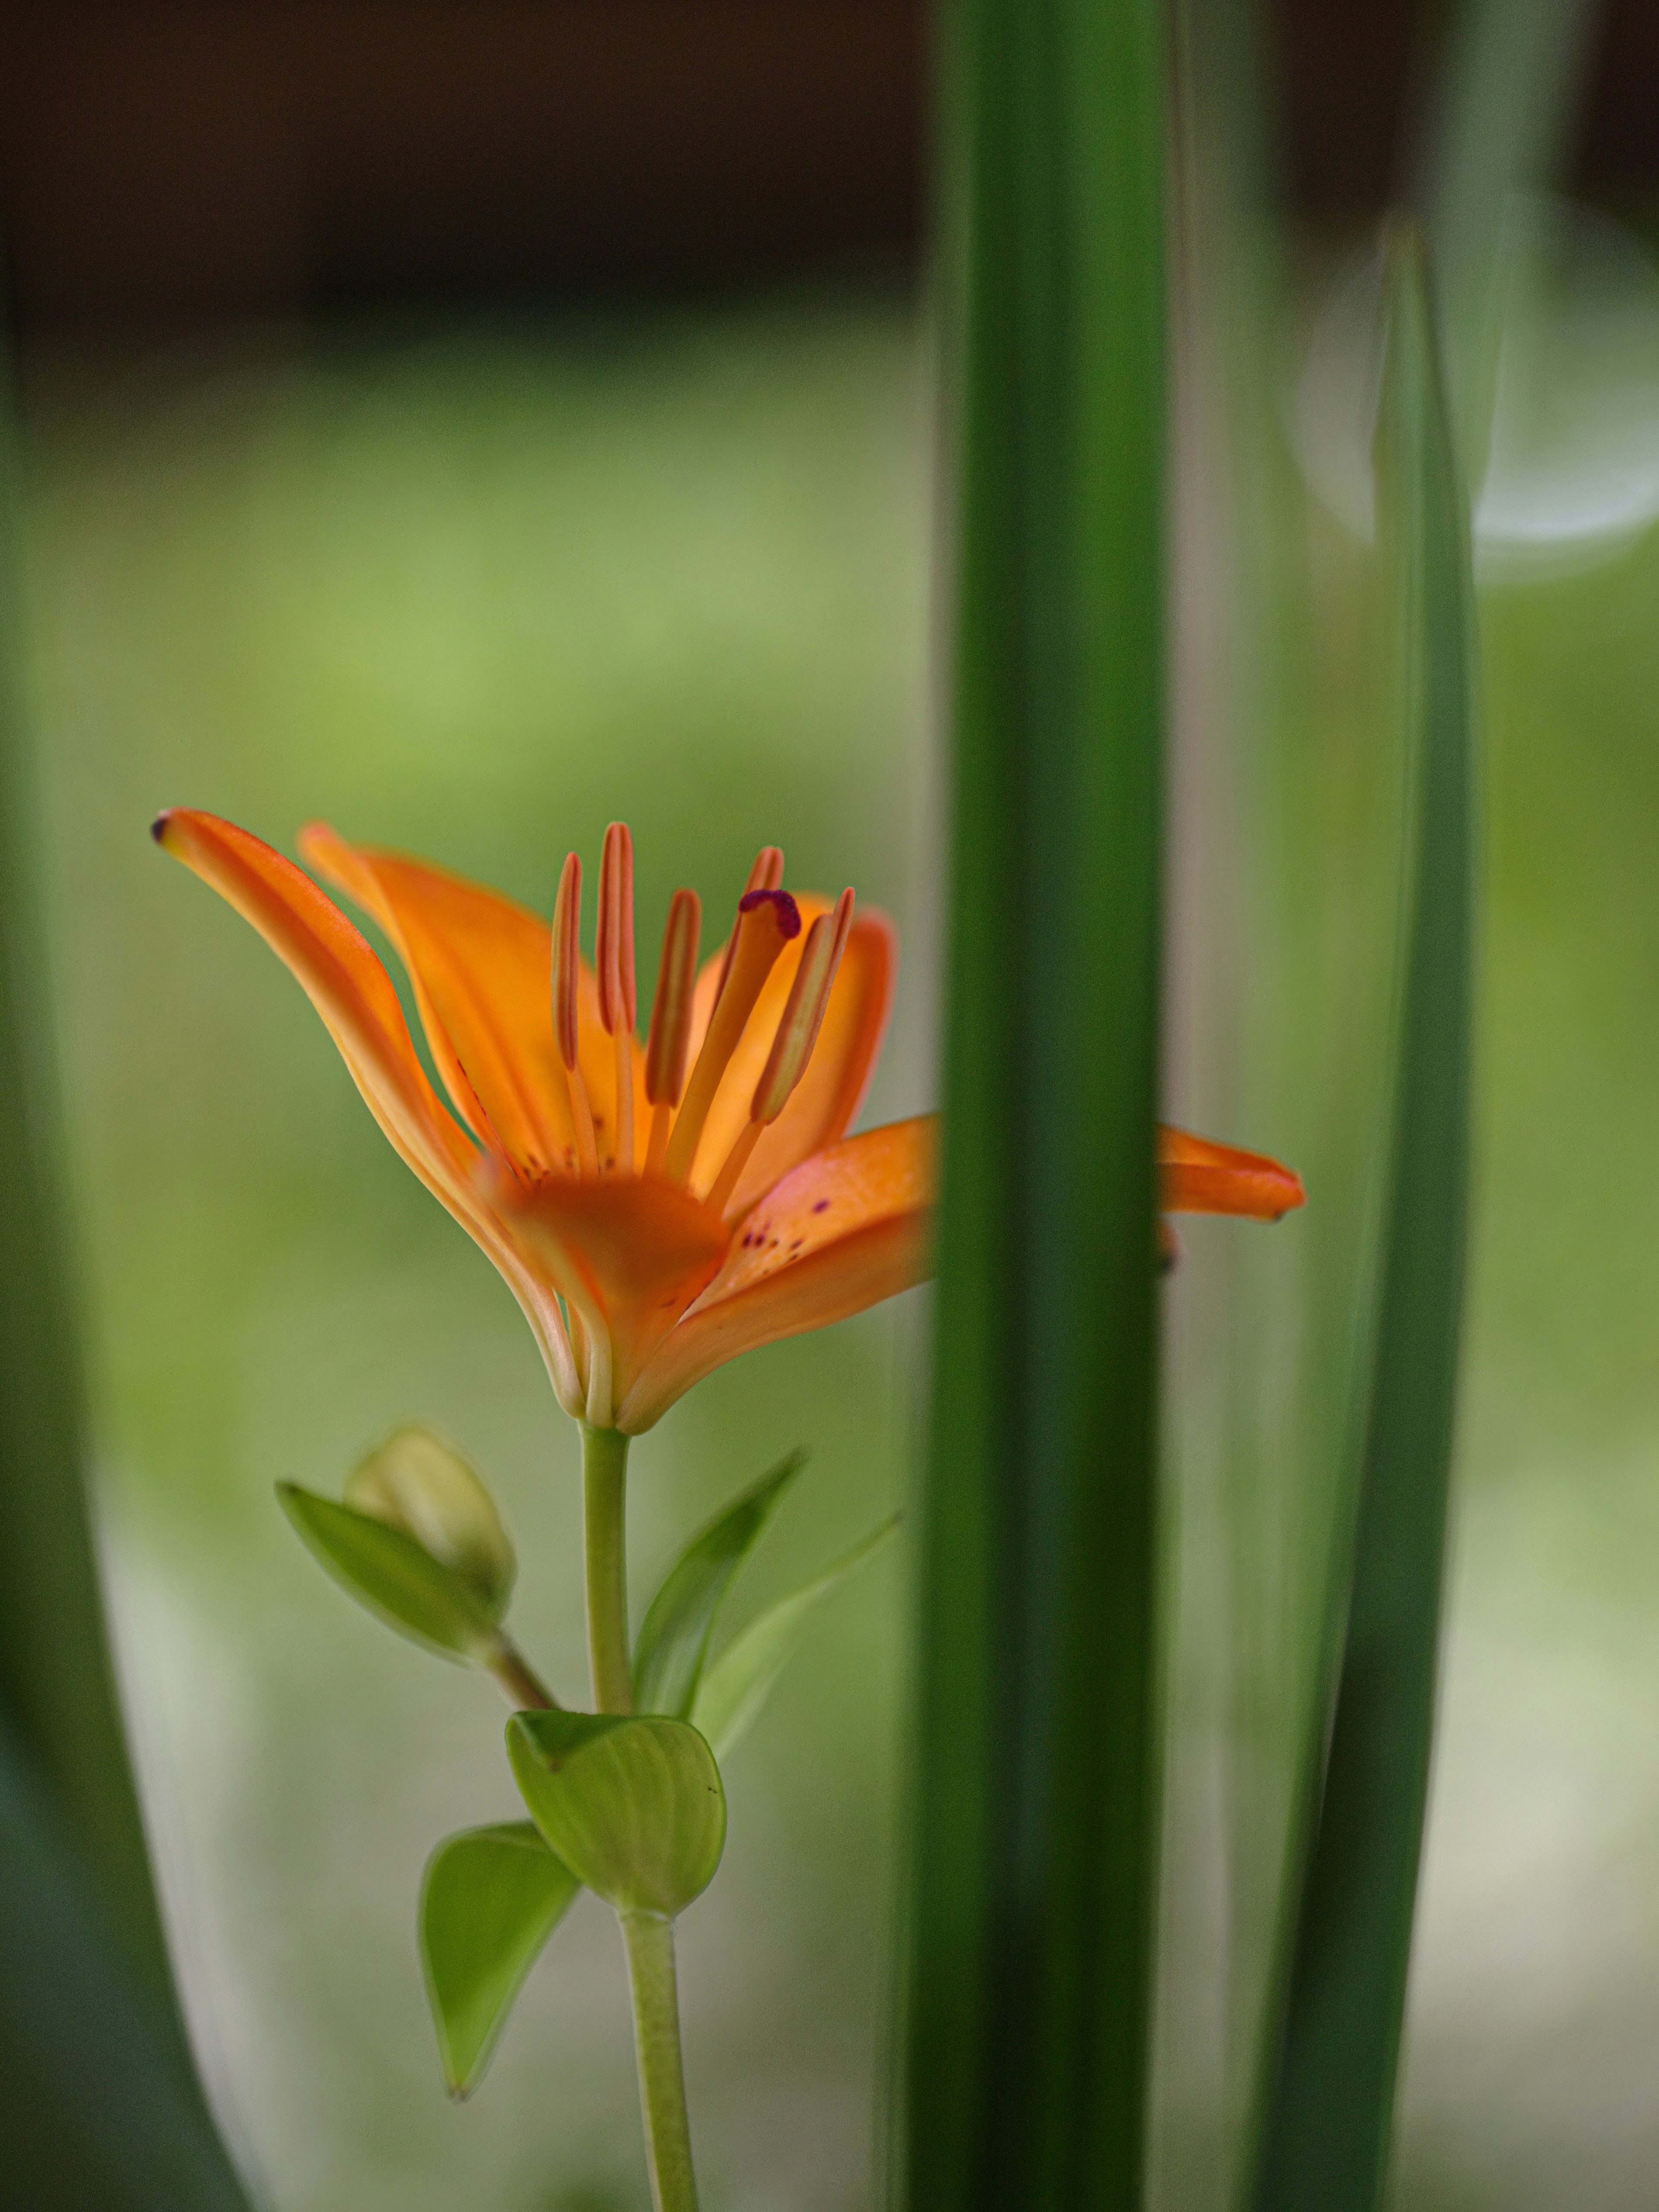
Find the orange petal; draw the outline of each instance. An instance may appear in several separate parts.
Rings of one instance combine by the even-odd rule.
[[[1165,1127],[1159,1131],[1158,1144],[1162,1207],[1164,1211],[1207,1212],[1274,1220],[1304,1203],[1305,1192],[1297,1175],[1267,1157],[1211,1142]]]
[[[212,815],[191,810],[169,810],[152,825],[156,842],[215,888],[259,932],[295,975],[317,1009],[365,1101],[397,1152],[495,1262],[519,1300],[541,1346],[560,1396],[568,1401],[575,1384],[564,1328],[546,1282],[513,1242],[476,1187],[476,1148],[443,1106],[418,1060],[392,979],[362,935],[304,872],[257,837]]]
[[[730,1244],[730,1232],[719,1217],[680,1186],[656,1175],[580,1179],[555,1174],[526,1190],[514,1185],[498,1194],[504,1215],[527,1243],[542,1245],[550,1271],[566,1281],[573,1267],[581,1278],[576,1302],[596,1316],[610,1341],[612,1402],[619,1402],[650,1348],[714,1278]]]
[[[857,909],[811,1060],[787,1106],[760,1139],[726,1209],[727,1219],[736,1220],[784,1175],[846,1133],[864,1097],[890,1011],[896,960],[896,935],[890,921],[878,908]],[[724,1078],[706,1124],[694,1187],[707,1190],[747,1121],[813,921],[833,908],[833,902],[809,894],[797,900],[805,928],[777,960]],[[699,976],[693,1051],[706,1027],[719,979],[720,958],[708,963]]]
[[[890,1125],[834,1144],[799,1165],[773,1188],[746,1219],[723,1266],[695,1307],[659,1342],[621,1405],[617,1425],[632,1434],[649,1428],[688,1388],[719,1365],[744,1351],[847,1317],[926,1279],[930,1267],[928,1226],[934,1186],[938,1118],[931,1115]]]
[[[466,1207],[473,1147],[442,1106],[418,1061],[392,982],[366,939],[301,869],[249,833],[214,816],[190,810],[169,810],[152,825],[155,841],[213,886],[262,934],[298,979],[321,1016],[371,1110],[399,1152],[449,1205]]]
[[[299,844],[307,860],[368,911],[392,942],[410,974],[433,1057],[459,1111],[483,1142],[496,1145],[530,1175],[549,1167],[574,1168],[576,1143],[567,1083],[554,1041],[551,1000],[551,936],[548,923],[510,899],[426,863],[386,851],[349,844],[326,824],[315,823],[302,831]],[[593,1105],[601,1154],[612,1121],[613,1056],[599,1024],[598,982],[585,964],[580,976],[580,1064]]]

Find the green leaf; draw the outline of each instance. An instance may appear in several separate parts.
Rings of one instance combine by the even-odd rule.
[[[1263,2212],[1375,2212],[1386,2175],[1430,1765],[1463,1292],[1468,1162],[1474,846],[1474,781],[1475,661],[1468,525],[1419,247],[1402,233],[1389,252],[1389,337],[1379,444],[1379,480],[1396,616],[1400,705],[1413,780],[1413,839],[1389,1181],[1359,1504],[1346,1627],[1315,1839],[1300,1899],[1279,2070],[1267,2119],[1257,2201]]]
[[[482,2078],[514,2002],[532,1965],[581,1887],[530,1821],[483,1826],[448,1838],[437,1847],[428,1863],[420,1900],[419,1927],[422,1963],[447,2087],[457,2099],[468,2095]]]
[[[932,1404],[918,1540],[920,1647],[911,1816],[907,2075],[902,2189],[911,2212],[1096,2212],[1140,2203],[1145,2169],[1158,1829],[1156,1183],[1166,635],[1167,21],[1156,0],[957,0],[940,15],[943,262],[940,291],[951,580],[949,928]]]
[[[176,1999],[112,1668],[87,1492],[88,1449],[74,1237],[67,1223],[55,1004],[47,951],[42,860],[47,847],[37,789],[21,530],[23,474],[13,418],[9,349],[0,361],[0,2198],[33,2211],[228,2212],[247,2203],[216,2135],[196,2079]]]
[[[247,2199],[216,2135],[192,2072],[167,1992],[142,1973],[110,1911],[111,1899],[71,1825],[31,1766],[9,1725],[0,1718],[0,2203],[41,2212],[247,2212]]]
[[[690,1718],[722,1763],[757,1717],[782,1668],[794,1650],[817,1603],[872,1555],[896,1532],[902,1516],[896,1515],[815,1579],[764,1611],[731,1643],[703,1678]]]
[[[505,1611],[517,1571],[514,1550],[490,1493],[470,1465],[447,1444],[426,1429],[405,1425],[357,1465],[344,1486],[345,1504],[401,1529],[472,1588],[494,1621],[499,1622]]]
[[[444,1656],[479,1662],[496,1638],[496,1616],[471,1583],[430,1555],[414,1538],[374,1515],[326,1499],[293,1484],[278,1484],[277,1496],[299,1534],[329,1573],[356,1599],[400,1632]]]
[[[578,1878],[619,1911],[641,1911],[673,1917],[702,1892],[718,1867],[725,1840],[726,1813],[719,1771],[710,1747],[693,1727],[663,1717],[629,1717],[556,1711],[517,1714],[507,1725],[507,1743],[514,1771],[527,1807],[550,1847]]]
[[[636,1711],[690,1718],[717,1613],[737,1573],[759,1539],[786,1490],[805,1462],[805,1453],[794,1452],[741,1495],[688,1545],[659,1589],[641,1626],[634,1658],[634,1686]]]
[[[1547,188],[1558,173],[1580,105],[1601,12],[1592,0],[1461,0],[1448,14],[1449,33],[1422,127],[1421,172],[1415,197],[1427,222],[1451,417],[1468,482],[1478,484],[1484,471],[1497,380],[1501,239],[1507,211],[1516,193]]]

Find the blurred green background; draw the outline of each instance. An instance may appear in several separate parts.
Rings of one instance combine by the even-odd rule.
[[[558,1690],[581,1687],[574,1444],[505,1290],[384,1146],[301,994],[240,921],[154,852],[143,830],[160,803],[207,804],[285,844],[309,816],[439,857],[545,907],[561,854],[626,813],[639,841],[642,944],[681,879],[722,905],[763,838],[783,843],[794,881],[857,886],[897,915],[906,946],[901,1001],[870,1115],[928,1100],[931,744],[926,695],[931,438],[925,331],[902,292],[847,287],[726,307],[173,347],[115,378],[67,362],[32,418],[33,557],[63,1032],[95,1371],[105,1535],[125,1686],[197,2039],[230,2135],[283,2212],[483,2205],[541,2212],[642,2206],[622,1967],[607,1916],[580,1906],[534,1975],[490,2077],[467,2108],[444,2103],[413,1949],[413,1898],[426,1850],[447,1830],[514,1810],[490,1691],[393,1641],[326,1584],[282,1524],[270,1488],[282,1476],[331,1487],[388,1425],[414,1417],[448,1431],[498,1485],[525,1563],[518,1622]],[[1589,573],[1487,589],[1489,908],[1485,940],[1477,1265],[1445,1708],[1408,2055],[1399,2202],[1427,2212],[1644,2205],[1659,2154],[1659,1270],[1657,747],[1659,545],[1649,540]],[[890,1556],[838,1599],[734,1767],[727,1865],[683,1931],[692,2096],[712,2204],[820,2210],[871,2203],[890,1974],[904,1569]],[[635,1605],[675,1543],[726,1492],[798,1442],[814,1462],[753,1573],[750,1602],[866,1528],[904,1489],[918,1317],[902,1306],[744,1360],[691,1395],[635,1453]],[[1187,1269],[1219,1268],[1233,1225],[1190,1229]]]
[[[230,2140],[279,2212],[641,2212],[645,2203],[622,1961],[608,1916],[579,1904],[521,2001],[475,2100],[445,2103],[413,1945],[419,1870],[441,1833],[516,1811],[493,1693],[393,1641],[317,1572],[281,1521],[271,1486],[326,1489],[406,1419],[447,1430],[495,1485],[520,1545],[516,1628],[556,1691],[580,1693],[575,1447],[511,1300],[483,1259],[399,1166],[361,1105],[315,1016],[247,928],[144,836],[159,805],[203,805],[290,849],[303,821],[413,848],[546,908],[571,844],[595,861],[607,820],[636,832],[644,970],[671,890],[693,883],[718,915],[757,846],[781,843],[793,881],[849,881],[896,916],[903,945],[899,1006],[866,1119],[930,1103],[937,884],[929,574],[936,533],[933,358],[915,251],[918,34],[909,8],[847,11],[845,69],[797,9],[752,96],[720,73],[753,12],[670,68],[598,80],[493,31],[498,77],[452,91],[472,31],[424,10],[388,73],[374,35],[342,36],[328,103],[279,55],[204,19],[170,46],[161,9],[92,10],[74,65],[21,70],[0,180],[24,309],[27,518],[58,1003],[92,1359],[101,1531],[125,1694],[198,2053]],[[1396,2201],[1409,2212],[1646,2212],[1659,2168],[1659,548],[1652,536],[1491,582],[1476,1260],[1445,1694],[1416,1963]],[[1264,502],[1226,468],[1289,477],[1299,359],[1245,358],[1259,301],[1218,313],[1221,385],[1256,380],[1258,447],[1221,465],[1184,415],[1179,712],[1223,735],[1243,654],[1205,662],[1218,577],[1293,569],[1307,630],[1294,687],[1256,669],[1269,723],[1296,690],[1282,844],[1237,793],[1176,786],[1192,848],[1267,879],[1273,928],[1224,942],[1236,886],[1216,879],[1171,1008],[1171,1104],[1216,1134],[1284,1147],[1313,1179],[1312,1209],[1271,1237],[1216,1222],[1185,1228],[1176,1314],[1243,1306],[1243,1375],[1182,1389],[1219,1437],[1242,1381],[1255,1424],[1201,1478],[1230,1486],[1261,1550],[1191,1565],[1222,1526],[1205,1494],[1182,1494],[1186,1654],[1172,1666],[1179,1937],[1167,1954],[1166,2056],[1188,2020],[1219,2044],[1248,2031],[1280,1806],[1251,1773],[1281,1654],[1206,1608],[1231,1571],[1293,1645],[1308,1594],[1287,1561],[1316,1545],[1273,1463],[1285,1299],[1340,1235],[1319,1170],[1358,1149],[1341,1117],[1364,1094],[1385,962],[1387,763],[1367,756],[1376,686],[1352,542],[1298,487]],[[893,1552],[830,1607],[735,1761],[726,1863],[683,1927],[683,1985],[699,2160],[712,2212],[846,2212],[878,2202],[902,1747],[905,1561]],[[797,1443],[813,1460],[739,1596],[756,1605],[866,1529],[906,1492],[921,1346],[920,1299],[755,1356],[712,1378],[638,1448],[633,1488],[635,1612],[678,1541],[721,1498]],[[1332,250],[1387,189],[1411,10],[1269,11],[1282,34],[1298,306],[1328,309]],[[1583,164],[1604,199],[1632,203],[1658,162],[1633,122],[1649,21],[1615,7]],[[1238,2050],[1192,2060],[1196,2103],[1166,2081],[1158,2147],[1161,2212],[1221,2212],[1215,2082],[1240,2082]],[[1652,355],[1621,370],[1621,422],[1659,422]]]
[[[108,1559],[125,1688],[198,2045],[232,2138],[283,2211],[484,2204],[533,2212],[644,2204],[625,1983],[611,1916],[582,1905],[534,1977],[490,2078],[465,2109],[444,2102],[412,1936],[420,1867],[441,1833],[516,1811],[491,1687],[397,1643],[327,1584],[281,1521],[270,1485],[289,1476],[329,1490],[392,1423],[418,1418],[459,1441],[496,1485],[520,1550],[520,1637],[561,1695],[584,1697],[576,1443],[506,1289],[386,1146],[302,995],[243,922],[155,853],[143,831],[160,803],[205,804],[287,845],[307,817],[437,857],[545,908],[568,845],[595,861],[605,820],[627,816],[637,838],[643,969],[676,884],[694,884],[720,925],[760,842],[782,843],[794,883],[857,888],[896,914],[907,952],[895,1029],[867,1110],[879,1119],[925,1100],[928,983],[920,919],[927,556],[926,366],[911,313],[897,298],[839,294],[745,307],[173,352],[116,384],[60,386],[33,426],[33,567],[76,1200],[88,1279]],[[890,1554],[836,1599],[735,1765],[723,1878],[682,1932],[691,2093],[712,2203],[839,2207],[871,2199],[876,2051],[886,2030],[902,1565]],[[860,1536],[898,1498],[911,1417],[903,1306],[752,1358],[702,1387],[635,1451],[635,1619],[672,1550],[717,1503],[798,1443],[813,1461],[741,1595],[751,1606]]]

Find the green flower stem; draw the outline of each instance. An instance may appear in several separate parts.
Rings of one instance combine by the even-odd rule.
[[[672,1922],[653,1913],[618,1912],[629,1966],[642,2109],[655,2212],[696,2212],[697,2200],[691,2155],[681,2050]],[[626,1584],[625,1496],[629,1438],[616,1430],[582,1425],[585,1547],[589,1650],[596,1710],[628,1715],[633,1709]]]
[[[595,1706],[601,1713],[631,1714],[633,1707],[626,1582],[625,1493],[629,1437],[614,1429],[583,1425],[584,1516],[588,1640]]]
[[[697,2197],[692,2160],[679,2033],[673,1922],[655,1914],[625,1912],[619,1915],[629,1959],[635,2027],[637,2059],[655,2212],[696,2212]]]
[[[557,1702],[540,1681],[510,1639],[503,1633],[499,1635],[489,1655],[480,1662],[499,1686],[514,1711],[557,1710]]]

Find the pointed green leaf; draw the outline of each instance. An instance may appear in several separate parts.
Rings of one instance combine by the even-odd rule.
[[[466,2097],[483,2076],[514,2001],[532,1965],[581,1887],[530,1821],[480,1827],[450,1837],[437,1847],[428,1863],[418,1910],[421,1952],[447,2084],[454,2097]]]
[[[659,1589],[641,1624],[633,1662],[635,1709],[685,1719],[691,1714],[716,1615],[737,1573],[762,1534],[785,1491],[805,1462],[805,1453],[794,1452],[741,1495],[689,1544]]]
[[[723,1850],[726,1814],[719,1771],[709,1747],[692,1726],[662,1717],[628,1717],[555,1711],[516,1714],[506,1734],[514,1771],[529,1811],[551,1848],[578,1878],[619,1911],[641,1911],[674,1917],[701,1893],[715,1872]]]
[[[1140,2203],[1146,2159],[1158,1869],[1159,1590],[1154,1139],[1159,1077],[1166,577],[1167,182],[1173,170],[1163,124],[1173,21],[1160,0],[963,0],[939,13],[940,306],[949,586],[949,912],[932,1399],[918,1548],[918,1657],[910,1821],[902,2193],[911,2212],[1094,2212]]]
[[[1452,427],[1470,483],[1478,484],[1485,470],[1498,375],[1502,239],[1516,195],[1547,189],[1560,171],[1564,148],[1579,115],[1587,66],[1593,61],[1600,10],[1589,0],[1461,0],[1445,13],[1445,46],[1437,69],[1425,81],[1431,94],[1419,126],[1421,172],[1413,199],[1425,212],[1431,247]]]
[[[345,1504],[401,1529],[472,1588],[497,1623],[505,1611],[516,1574],[516,1558],[492,1496],[478,1475],[453,1449],[430,1431],[415,1425],[398,1429],[356,1468],[344,1486]]]
[[[96,1864],[9,1722],[0,1715],[0,2205],[36,2212],[249,2212],[249,2201],[216,2134],[167,1993],[150,1982],[123,1940],[111,1889],[97,1880]]]
[[[723,1761],[757,1716],[782,1668],[797,1646],[811,1613],[820,1601],[880,1548],[899,1527],[901,1516],[896,1515],[811,1582],[763,1612],[735,1638],[705,1675],[696,1697],[691,1720],[714,1750],[716,1759]]]
[[[495,1640],[497,1618],[471,1583],[430,1555],[414,1538],[376,1516],[317,1496],[293,1484],[279,1484],[276,1494],[299,1534],[325,1569],[353,1595],[398,1631],[443,1656],[465,1660],[480,1660]]]
[[[1261,2212],[1374,2212],[1384,2192],[1430,1767],[1463,1289],[1468,1163],[1474,847],[1474,769],[1475,659],[1468,522],[1419,246],[1405,233],[1392,240],[1389,264],[1390,326],[1377,464],[1398,628],[1400,708],[1413,777],[1413,839],[1389,1176],[1358,1521],[1340,1676],[1328,1732],[1321,1728],[1324,1789],[1296,1929],[1279,2069],[1267,2112],[1256,2202]]]

